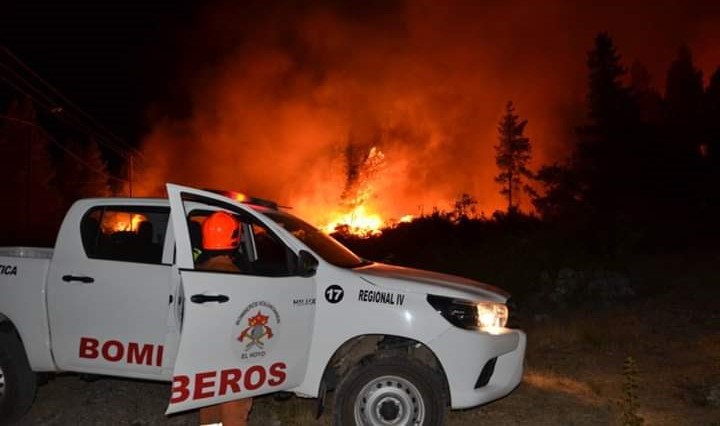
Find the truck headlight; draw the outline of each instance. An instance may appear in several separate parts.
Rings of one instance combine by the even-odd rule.
[[[502,328],[507,324],[508,318],[508,309],[506,305],[498,303],[493,303],[483,302],[476,305],[478,316],[478,323],[483,328]]]
[[[460,328],[474,330],[478,329],[492,333],[506,326],[509,315],[507,306],[501,303],[485,302],[476,303],[471,301],[434,295],[428,295],[427,300],[442,316],[452,324]]]

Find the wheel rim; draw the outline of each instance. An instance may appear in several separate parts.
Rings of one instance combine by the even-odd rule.
[[[6,391],[5,386],[5,377],[4,372],[2,368],[2,366],[0,366],[0,406],[5,396]]]
[[[356,398],[354,409],[355,420],[357,425],[376,426],[399,426],[422,425],[425,415],[425,406],[421,395],[416,386],[404,378],[396,376],[383,376],[374,379],[363,387]]]

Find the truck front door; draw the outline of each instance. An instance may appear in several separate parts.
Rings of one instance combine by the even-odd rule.
[[[296,274],[297,257],[291,241],[284,241],[273,224],[265,222],[249,208],[219,195],[168,184],[172,223],[176,238],[176,260],[185,297],[180,342],[174,369],[171,398],[167,414],[295,387],[304,379],[315,312],[315,280],[311,277],[301,277]],[[216,250],[203,245],[202,230],[206,220],[217,211],[224,211],[238,223],[238,245],[232,249]],[[218,267],[220,257],[233,260],[231,266]]]

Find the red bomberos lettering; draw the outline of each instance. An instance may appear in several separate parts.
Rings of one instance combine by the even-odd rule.
[[[255,365],[248,367],[244,372],[236,368],[213,371],[198,372],[193,376],[181,375],[173,377],[170,402],[172,404],[184,402],[189,399],[196,400],[240,393],[244,389],[248,391],[254,391],[265,385],[278,386],[285,382],[287,376],[286,371],[287,365],[283,362],[276,362],[268,368],[261,365]]]
[[[79,357],[87,359],[96,359],[101,358],[110,362],[119,362],[124,361],[129,364],[153,366],[161,366],[163,357],[164,349],[163,345],[145,344],[130,342],[126,345],[122,342],[117,340],[109,340],[102,342],[96,338],[88,337],[81,337],[79,347]]]

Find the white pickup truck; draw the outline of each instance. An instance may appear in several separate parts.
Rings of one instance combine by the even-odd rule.
[[[63,371],[172,382],[167,414],[281,390],[319,399],[321,405],[328,390],[334,390],[336,425],[442,425],[448,408],[459,409],[485,404],[509,394],[521,380],[526,339],[524,332],[507,328],[506,292],[469,279],[365,261],[322,232],[271,204],[229,193],[222,194],[168,184],[168,199],[88,199],[75,202],[63,222],[54,249],[11,247],[0,248],[0,423],[16,421],[28,410],[35,396],[37,373]],[[218,209],[231,213],[241,223],[242,237],[235,257],[239,272],[202,271],[199,261],[203,256],[199,232],[202,221]]]

